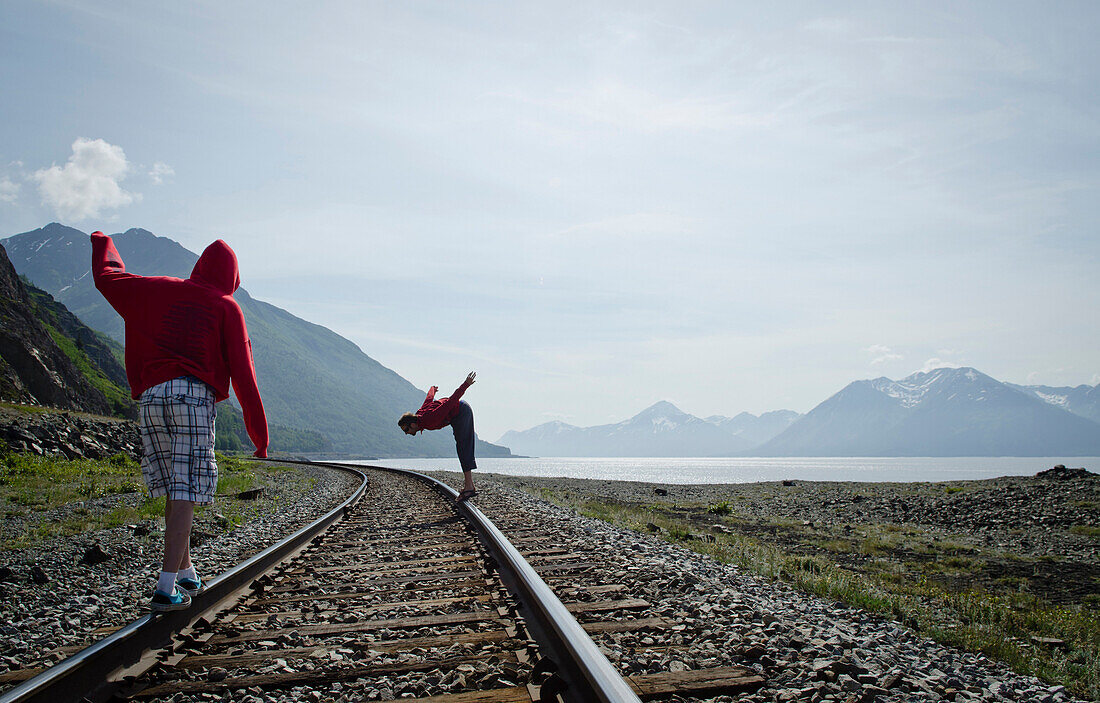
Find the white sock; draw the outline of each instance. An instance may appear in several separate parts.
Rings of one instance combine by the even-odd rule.
[[[172,572],[161,571],[158,580],[156,589],[165,594],[171,595],[175,591],[176,573]]]
[[[181,569],[177,572],[176,579],[178,580],[186,578],[197,580],[198,579],[196,571],[193,564],[191,566],[183,569]]]

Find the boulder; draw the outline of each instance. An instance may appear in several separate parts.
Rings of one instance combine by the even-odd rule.
[[[103,550],[99,543],[95,543],[85,551],[80,563],[93,566],[111,559],[110,555]]]

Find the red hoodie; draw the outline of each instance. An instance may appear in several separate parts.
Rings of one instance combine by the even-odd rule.
[[[239,286],[238,264],[234,252],[223,240],[217,240],[205,249],[187,280],[163,276],[141,276],[125,272],[125,266],[110,237],[96,231],[92,236],[92,271],[97,288],[125,322],[125,355],[127,376],[134,400],[150,387],[181,376],[194,376],[211,386],[218,402],[228,398],[230,381],[242,408],[246,427],[259,456],[265,456],[268,443],[267,421],[257,385],[249,339],[243,315],[232,294]]]
[[[458,410],[460,398],[471,383],[468,378],[450,397],[435,400],[434,396],[438,389],[435,385],[431,387],[422,406],[416,413],[418,427],[422,430],[438,430],[450,423]]]

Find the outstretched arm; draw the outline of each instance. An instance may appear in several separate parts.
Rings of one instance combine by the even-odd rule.
[[[448,417],[460,400],[467,388],[475,382],[476,372],[470,372],[464,382],[445,401],[445,402],[433,411],[433,415],[440,417]]]
[[[457,404],[461,397],[468,388],[471,385],[475,382],[476,372],[470,372],[465,380],[447,400],[444,406],[448,408],[453,405]]]
[[[97,288],[113,308],[125,319],[140,298],[140,293],[136,288],[140,286],[141,276],[125,272],[125,265],[113,243],[112,239],[99,230],[91,234],[93,279]]]
[[[248,434],[256,448],[254,456],[262,458],[266,456],[269,440],[266,416],[258,389],[251,350],[251,346],[243,315],[234,300],[224,323],[227,348],[226,352],[233,389],[241,405]]]

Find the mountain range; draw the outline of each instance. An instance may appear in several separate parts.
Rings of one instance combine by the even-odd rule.
[[[886,377],[852,382],[804,415],[784,410],[756,415],[694,417],[663,400],[624,422],[581,428],[556,421],[503,435],[499,441],[526,455],[557,456],[1100,456],[1100,386],[1053,387],[1007,384],[971,368],[944,368],[894,381]],[[8,254],[0,261],[0,287],[5,304],[0,327],[0,396],[129,417],[135,415],[119,360],[124,334],[122,322],[94,288],[89,269],[90,249],[86,233],[56,223],[2,240]],[[249,326],[259,381],[272,429],[272,447],[381,456],[454,456],[449,432],[429,433],[410,440],[396,429],[395,417],[420,405],[424,393],[337,334],[256,299],[240,288],[235,295]],[[113,236],[130,272],[187,277],[198,256],[171,240],[138,228]],[[222,449],[248,445],[239,411],[228,404],[220,408],[219,441]],[[478,456],[510,456],[508,448],[479,441]]]
[[[701,419],[683,412],[668,402],[659,402],[622,423],[583,428],[555,421],[523,431],[506,432],[499,440],[520,453],[547,456],[1092,456],[1100,456],[1100,418],[1097,409],[1100,387],[1054,388],[1003,383],[972,368],[941,368],[895,381],[887,378],[854,381],[804,415],[785,410],[756,416],[745,413],[728,419],[716,416]]]
[[[1081,385],[1074,387],[1022,386],[1011,384],[1006,384],[1011,387],[1027,394],[1032,395],[1048,403],[1064,409],[1074,414],[1079,415],[1100,423],[1100,385],[1095,386]]]
[[[425,433],[413,439],[402,435],[395,422],[402,412],[419,408],[425,393],[367,355],[353,343],[326,328],[303,320],[280,308],[253,298],[242,286],[234,295],[244,314],[252,344],[259,386],[270,422],[322,434],[335,452],[375,456],[454,456],[453,440],[447,432]],[[124,327],[121,319],[95,289],[90,272],[90,247],[88,234],[55,222],[40,229],[16,235],[1,241],[17,271],[61,302],[87,325],[124,344]],[[176,242],[141,229],[131,229],[112,236],[129,272],[187,278],[198,256]],[[478,440],[478,456],[508,456],[508,449]]]
[[[756,453],[772,456],[816,455],[838,456],[1100,456],[1100,423],[1051,402],[1033,387],[1012,387],[972,368],[940,368],[894,381],[885,377],[853,382],[806,414],[785,431],[757,448]]]
[[[795,412],[784,410],[764,414],[758,417],[744,412],[734,417],[713,416],[703,419],[683,412],[670,402],[661,401],[623,422],[592,427],[578,427],[557,421],[546,423],[522,432],[508,431],[497,441],[522,454],[545,456],[625,457],[728,456],[744,453],[782,431],[800,416]]]

